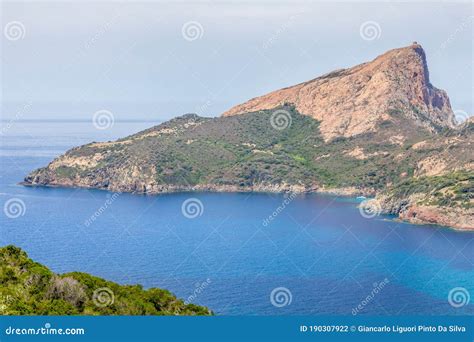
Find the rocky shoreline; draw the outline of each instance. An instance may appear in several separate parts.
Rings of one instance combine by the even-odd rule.
[[[327,188],[316,185],[308,186],[283,183],[281,184],[256,184],[251,186],[229,185],[201,184],[193,186],[167,185],[151,185],[142,187],[147,191],[137,191],[136,188],[100,187],[89,185],[85,183],[81,183],[67,182],[63,183],[57,182],[38,183],[27,178],[24,181],[19,183],[19,185],[33,187],[37,186],[46,187],[80,188],[101,190],[113,192],[120,192],[147,195],[156,195],[169,193],[186,192],[221,192],[226,193],[237,192],[248,193],[252,192],[261,193],[294,193],[298,194],[309,193],[316,193],[348,197],[364,196],[371,197],[375,196],[376,192],[372,189],[360,189],[355,187],[337,188]]]
[[[380,195],[375,198],[380,204],[383,214],[390,214],[397,215],[400,220],[416,224],[432,224],[450,228],[461,231],[474,231],[474,208],[466,209],[458,207],[452,207],[448,208],[435,205],[422,205],[418,203],[423,197],[423,194],[417,194],[402,198],[394,198],[384,195]]]
[[[25,185],[36,185],[89,188],[152,195],[165,193],[198,191],[219,192],[320,193],[338,196],[357,196],[376,197],[377,212],[397,215],[400,219],[416,223],[436,224],[462,230],[474,230],[474,169],[473,148],[474,120],[458,126],[447,93],[431,85],[425,52],[418,43],[391,50],[368,62],[343,70],[339,70],[250,100],[229,110],[219,117],[208,118],[187,114],[114,141],[94,142],[71,149],[42,168],[32,171],[25,179]]]
[[[384,195],[379,194],[373,189],[360,189],[355,187],[337,188],[329,188],[314,186],[291,185],[286,183],[280,184],[258,184],[251,186],[225,185],[204,184],[193,186],[175,186],[169,185],[165,186],[155,187],[153,191],[142,192],[132,191],[118,191],[111,189],[102,188],[73,184],[36,184],[26,181],[19,183],[25,186],[35,186],[81,188],[102,190],[116,192],[123,192],[135,194],[154,195],[171,193],[188,192],[245,193],[273,193],[322,194],[345,197],[355,197],[359,196],[370,197],[374,197],[380,206],[380,214],[388,214],[397,215],[399,220],[415,224],[431,224],[449,228],[460,231],[474,231],[474,209],[449,208],[449,209],[437,206],[422,206],[415,204],[417,198],[414,196],[404,199],[394,199]]]

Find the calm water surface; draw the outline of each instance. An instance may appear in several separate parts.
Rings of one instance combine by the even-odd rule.
[[[474,314],[473,304],[455,308],[448,303],[448,295],[451,289],[462,286],[474,296],[474,235],[428,225],[419,226],[391,221],[391,217],[364,218],[359,213],[356,200],[317,195],[302,195],[295,198],[266,226],[262,222],[286,201],[284,195],[189,193],[149,196],[122,194],[115,196],[108,192],[93,190],[24,187],[17,185],[30,170],[44,165],[69,148],[83,143],[115,139],[151,126],[150,122],[116,122],[112,129],[100,132],[87,122],[16,122],[3,136],[0,151],[1,174],[0,195],[1,205],[13,198],[21,199],[27,208],[23,216],[13,219],[0,215],[0,245],[14,244],[25,249],[32,258],[58,272],[83,271],[124,284],[139,283],[146,287],[165,287],[179,296],[210,307],[218,314],[242,315],[349,314],[364,301],[359,314]],[[191,219],[182,214],[182,203],[191,197],[199,199],[203,206],[202,215]],[[273,306],[269,297],[273,289],[281,287],[288,288],[291,304],[281,307]],[[90,225],[88,219],[108,202],[112,203]],[[386,284],[372,296],[375,287],[382,282]]]

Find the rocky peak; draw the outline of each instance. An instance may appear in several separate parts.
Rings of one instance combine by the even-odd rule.
[[[320,129],[326,140],[340,136],[348,137],[376,130],[379,123],[383,121],[396,121],[409,119],[414,124],[434,132],[440,127],[454,127],[454,115],[446,92],[436,88],[430,83],[426,55],[421,45],[415,42],[410,46],[391,50],[379,56],[370,62],[361,64],[351,68],[337,70],[304,83],[289,87],[252,99],[225,112],[222,116],[227,116],[274,108],[287,103],[293,104],[300,113],[313,117],[321,122]]]

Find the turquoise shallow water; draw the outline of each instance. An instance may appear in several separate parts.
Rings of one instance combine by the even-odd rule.
[[[217,314],[248,315],[323,314],[350,314],[361,304],[358,314],[474,314],[473,304],[456,307],[448,302],[449,292],[455,288],[463,288],[464,294],[474,295],[474,235],[428,225],[418,226],[393,221],[391,217],[363,218],[357,208],[357,200],[318,195],[302,195],[288,200],[283,195],[234,193],[230,194],[200,193],[185,193],[154,196],[123,194],[118,195],[96,190],[22,187],[16,184],[32,169],[47,164],[50,160],[70,147],[87,142],[112,139],[149,127],[150,123],[116,123],[109,131],[98,131],[89,123],[72,123],[58,122],[38,123],[16,123],[2,139],[0,154],[2,170],[0,182],[0,200],[2,205],[12,198],[19,199],[24,203],[24,215],[17,218],[0,217],[0,245],[15,244],[25,249],[31,257],[57,272],[84,271],[122,283],[139,283],[147,287],[157,286],[169,289],[181,297],[211,307]],[[183,202],[191,198],[197,198],[200,216],[189,218],[182,213]],[[272,290],[282,288],[282,296],[271,299]],[[278,211],[271,223],[264,224],[264,219]],[[289,204],[279,211],[286,199]]]

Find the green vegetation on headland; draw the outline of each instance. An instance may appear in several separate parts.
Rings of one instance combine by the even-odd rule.
[[[376,130],[349,137],[340,136],[326,141],[321,134],[319,121],[297,112],[293,105],[287,104],[274,109],[217,118],[204,118],[190,113],[116,141],[88,144],[71,149],[48,165],[32,172],[26,178],[23,184],[95,188],[118,192],[127,192],[151,194],[179,191],[236,191],[309,192],[322,191],[348,195],[383,195],[382,210],[395,214],[415,203],[409,196],[415,192],[426,195],[424,200],[417,196],[415,204],[458,208],[456,215],[466,217],[461,226],[465,229],[472,229],[472,176],[474,123],[468,122],[460,128],[443,128],[434,133],[407,120],[408,112],[401,116],[402,110],[394,111],[376,126]],[[442,224],[451,225],[451,218]]]
[[[421,194],[424,196],[418,200],[418,204],[433,206],[454,207],[458,207],[466,209],[474,208],[474,171],[458,171],[449,174],[437,176],[427,176],[416,178],[410,178],[401,182],[392,188],[388,194],[393,198],[406,198],[412,195]]]
[[[186,304],[168,291],[156,288],[145,290],[140,285],[121,285],[84,273],[75,272],[61,275],[55,274],[46,267],[30,259],[24,251],[12,245],[0,248],[0,315],[212,315],[211,311],[204,307],[192,304]]]
[[[374,195],[383,199],[382,210],[422,222],[437,223],[474,231],[474,208],[470,208],[472,188],[467,179],[458,179],[453,173],[474,171],[474,118],[458,126],[446,92],[435,87],[430,83],[426,55],[422,46],[415,42],[408,46],[390,50],[371,61],[350,68],[334,71],[316,78],[257,97],[230,109],[217,118],[206,118],[193,114],[187,114],[130,136],[114,141],[88,144],[71,149],[48,165],[27,175],[23,184],[34,185],[96,188],[117,192],[152,194],[178,191],[265,192],[328,192],[345,195]],[[411,194],[412,187],[424,192]]]
[[[114,142],[87,144],[70,150],[46,167],[36,170],[25,178],[25,184],[90,187],[122,192],[155,193],[179,190],[190,190],[194,187],[204,186],[218,190],[232,187],[232,191],[258,186],[296,185],[309,189],[354,187],[378,191],[413,176],[419,161],[430,156],[436,156],[443,160],[455,159],[458,165],[468,162],[468,144],[452,144],[449,148],[441,141],[444,137],[432,135],[395,116],[392,121],[381,122],[380,130],[347,138],[341,137],[325,142],[319,130],[319,122],[296,111],[293,106],[288,105],[274,109],[228,117],[205,118],[192,114],[188,114]],[[288,125],[282,129],[274,128],[272,116],[277,111],[287,112]],[[424,147],[413,149],[413,144],[426,140]],[[458,131],[459,139],[469,139]]]

